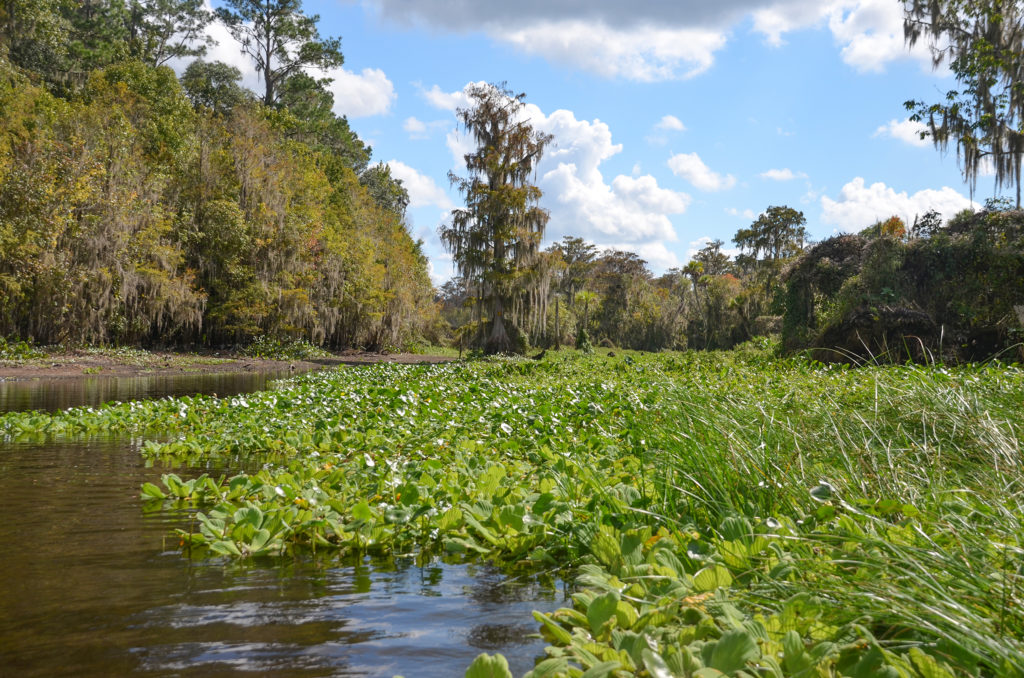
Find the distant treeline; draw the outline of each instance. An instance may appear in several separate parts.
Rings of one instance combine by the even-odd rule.
[[[808,246],[802,213],[787,207],[771,207],[732,239],[740,254],[726,255],[723,241],[711,241],[684,267],[656,277],[636,254],[620,251],[601,252],[580,239],[567,237],[542,254],[510,315],[521,330],[520,341],[538,347],[593,344],[647,350],[678,349],[726,349],[761,336],[780,337],[783,352],[810,350],[816,358],[829,361],[981,360],[996,356],[1009,360],[1024,360],[1024,212],[1008,210],[1007,203],[993,200],[982,212],[965,211],[945,224],[934,211],[920,217],[909,227],[896,217],[881,221],[856,234],[839,236]],[[456,340],[471,347],[482,328],[472,286],[457,278],[442,287],[443,314],[455,331]]]
[[[244,343],[259,335],[303,339],[333,347],[390,347],[417,340],[429,332],[438,315],[421,245],[410,237],[404,215],[409,195],[384,165],[370,165],[370,150],[332,110],[333,100],[324,83],[297,71],[280,81],[275,102],[269,106],[239,85],[240,72],[225,64],[196,61],[180,77],[125,36],[98,32],[121,24],[87,16],[118,4],[98,2],[54,4],[17,3],[0,6],[0,202],[0,334],[45,343],[218,345]],[[36,21],[18,33],[18,17]]]

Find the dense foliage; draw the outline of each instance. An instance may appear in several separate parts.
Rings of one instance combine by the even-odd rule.
[[[946,369],[911,366],[852,370],[771,357],[747,346],[742,351],[652,355],[550,354],[544,361],[512,360],[415,367],[389,365],[302,376],[273,391],[229,398],[196,397],[114,405],[50,415],[23,413],[0,416],[0,435],[9,439],[110,431],[151,432],[144,454],[255,469],[232,477],[184,478],[171,474],[141,490],[151,510],[194,505],[195,521],[180,533],[181,548],[193,557],[334,558],[371,551],[493,559],[511,569],[558,569],[577,578],[572,604],[550,615],[534,614],[550,646],[532,676],[802,676],[1017,676],[1024,670],[1024,615],[1021,562],[1024,521],[1021,448],[1024,372],[999,366]],[[500,658],[480,658],[481,675],[504,675]]]
[[[436,312],[421,246],[410,237],[403,215],[409,196],[382,166],[369,167],[370,151],[332,109],[333,99],[325,84],[288,65],[273,74],[272,106],[263,105],[238,85],[239,72],[228,65],[194,61],[179,80],[164,60],[202,53],[203,42],[180,43],[182,31],[198,32],[212,18],[196,0],[169,0],[140,4],[92,0],[83,3],[0,3],[0,265],[0,334],[45,343],[140,344],[242,344],[260,335],[330,346],[396,347],[420,338]],[[301,2],[288,0],[271,39],[313,64],[313,51],[340,61],[337,40],[320,41],[311,19],[300,14]]]
[[[531,345],[543,347],[579,344],[578,337],[586,336],[595,344],[645,350],[693,348],[706,349],[729,348],[757,336],[777,332],[782,308],[780,271],[802,249],[806,236],[803,213],[784,207],[771,207],[748,228],[739,230],[734,240],[741,249],[735,260],[724,253],[720,239],[707,243],[683,269],[672,269],[655,278],[645,260],[631,252],[616,250],[599,251],[581,238],[566,236],[535,257],[530,267],[507,276],[512,292],[511,303],[506,306],[507,315]],[[459,277],[441,287],[442,310],[459,344],[472,345],[471,337],[481,331],[480,301],[484,298],[481,286],[471,278]]]
[[[1024,212],[987,211],[974,214],[967,212],[943,225],[934,213],[907,231],[898,219],[882,222],[858,235],[836,236],[812,247],[786,271],[784,342],[786,350],[813,348],[820,359],[861,361],[870,360],[984,360],[997,355],[1007,361],[1024,360]]]

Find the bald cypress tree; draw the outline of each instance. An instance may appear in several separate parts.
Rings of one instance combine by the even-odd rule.
[[[538,162],[552,137],[537,130],[522,116],[525,94],[515,94],[504,85],[472,85],[468,92],[473,105],[457,110],[458,119],[476,143],[478,149],[464,156],[468,176],[462,177],[449,173],[449,179],[465,198],[466,207],[454,210],[449,223],[441,227],[440,234],[445,247],[453,256],[460,275],[470,282],[478,302],[488,307],[490,327],[483,345],[487,353],[512,353],[516,347],[510,336],[508,310],[524,271],[534,263],[549,215],[537,204],[543,193],[531,180]]]

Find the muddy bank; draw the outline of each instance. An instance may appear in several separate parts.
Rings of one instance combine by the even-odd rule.
[[[358,352],[304,360],[279,360],[252,358],[223,352],[204,354],[187,354],[168,352],[143,352],[137,351],[101,353],[86,351],[75,351],[26,360],[0,360],[0,381],[65,378],[125,377],[191,373],[206,374],[252,372],[277,372],[286,371],[305,372],[345,365],[364,365],[386,362],[405,364],[437,363],[452,361],[452,357],[401,353],[378,353]]]

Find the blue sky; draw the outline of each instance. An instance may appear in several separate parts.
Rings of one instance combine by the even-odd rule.
[[[646,258],[655,274],[682,264],[709,238],[726,241],[770,205],[788,205],[803,211],[813,239],[862,228],[894,214],[908,220],[931,208],[949,216],[971,204],[953,151],[945,157],[917,136],[902,105],[907,98],[935,101],[956,83],[945,74],[933,72],[926,47],[910,52],[903,43],[899,0],[632,0],[523,0],[514,3],[485,0],[305,0],[304,10],[320,15],[321,34],[341,37],[346,65],[332,74],[337,110],[374,149],[374,160],[388,162],[410,192],[410,230],[425,241],[435,282],[442,282],[454,273],[436,231],[461,196],[449,188],[448,171],[459,172],[466,141],[458,134],[454,109],[465,101],[464,86],[477,81],[502,82],[526,96],[530,121],[556,137],[538,170],[543,206],[551,211],[547,241],[574,234],[603,247],[629,249]],[[207,56],[240,66],[253,87],[257,78],[221,27],[213,29],[220,44]],[[979,177],[975,202],[993,195],[992,177]]]

